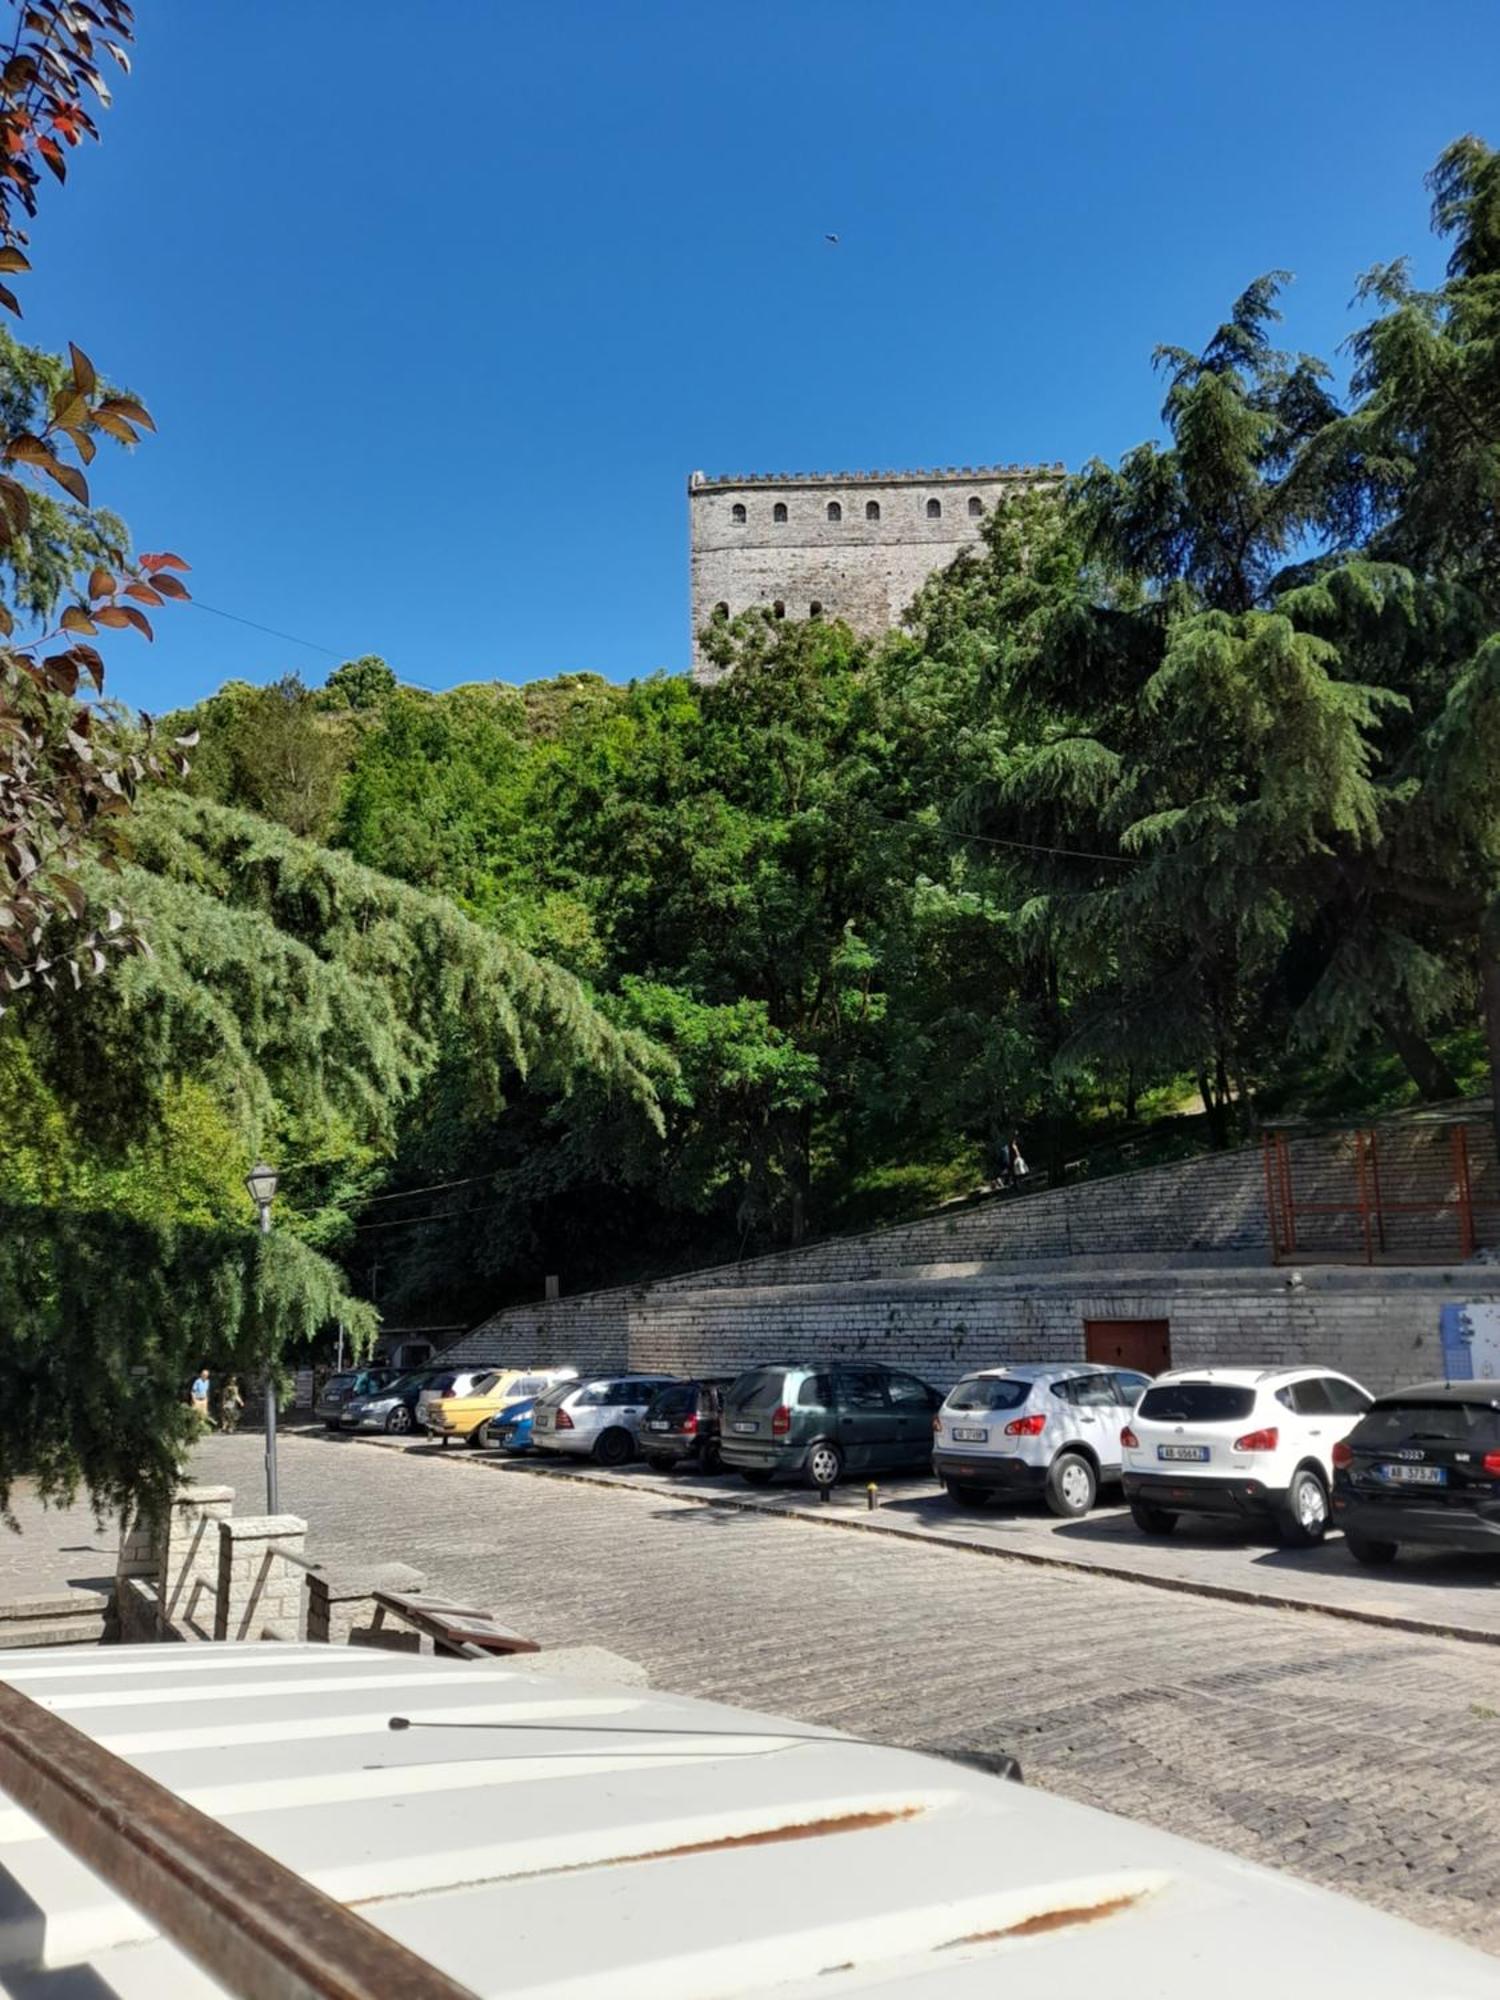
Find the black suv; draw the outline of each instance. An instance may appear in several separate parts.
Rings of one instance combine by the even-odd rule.
[[[689,1379],[661,1389],[650,1405],[640,1426],[639,1441],[647,1465],[661,1473],[689,1464],[706,1473],[721,1470],[720,1443],[724,1391],[732,1377]]]
[[[1500,1380],[1425,1383],[1383,1395],[1331,1454],[1334,1468],[1333,1521],[1342,1529],[1351,1554],[1363,1564],[1392,1562],[1401,1543],[1500,1554]]]

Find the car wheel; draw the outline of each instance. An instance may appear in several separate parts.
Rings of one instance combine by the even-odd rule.
[[[1094,1502],[1097,1491],[1097,1478],[1091,1463],[1078,1452],[1068,1451],[1057,1454],[1048,1471],[1045,1487],[1046,1504],[1053,1514],[1065,1518],[1077,1518],[1087,1514]]]
[[[341,1428],[341,1424],[338,1419],[330,1420],[324,1419],[324,1428],[330,1431],[337,1431]]]
[[[1397,1543],[1368,1539],[1362,1536],[1346,1535],[1345,1540],[1350,1554],[1359,1563],[1366,1566],[1383,1566],[1394,1562],[1398,1553]]]
[[[384,1427],[387,1433],[400,1434],[409,1434],[413,1428],[413,1421],[411,1413],[405,1406],[398,1404],[387,1417]]]
[[[1172,1533],[1177,1526],[1178,1515],[1171,1511],[1160,1508],[1139,1500],[1131,1500],[1130,1511],[1135,1524],[1145,1535],[1162,1536]]]
[[[806,1465],[807,1482],[816,1490],[834,1487],[838,1482],[843,1472],[843,1456],[838,1446],[830,1440],[818,1440],[809,1450]]]
[[[653,1471],[660,1474],[669,1474],[673,1469],[673,1460],[669,1457],[658,1454],[647,1454],[646,1459],[646,1465]]]
[[[634,1444],[629,1432],[621,1427],[614,1427],[602,1433],[594,1446],[593,1456],[599,1464],[611,1467],[623,1465],[633,1456]]]
[[[771,1484],[773,1477],[773,1470],[766,1468],[741,1468],[741,1477],[750,1485],[756,1487],[766,1487]]]
[[[1278,1538],[1285,1547],[1309,1547],[1322,1543],[1329,1525],[1329,1505],[1327,1491],[1320,1476],[1309,1467],[1302,1467],[1294,1474],[1289,1486],[1285,1508],[1277,1514]]]
[[[486,1441],[484,1425],[477,1425],[468,1435],[465,1441],[468,1448],[475,1449],[481,1448]]]
[[[719,1445],[712,1441],[704,1446],[701,1456],[701,1470],[707,1474],[718,1474],[722,1469],[722,1460]]]
[[[949,1499],[959,1506],[971,1510],[979,1510],[988,1506],[991,1497],[988,1489],[969,1486],[958,1480],[945,1479],[943,1483]]]

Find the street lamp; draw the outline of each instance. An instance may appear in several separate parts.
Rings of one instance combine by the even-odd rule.
[[[267,1514],[279,1514],[276,1445],[277,1404],[273,1360],[268,1364],[265,1387],[265,1465]],[[276,1170],[259,1161],[246,1177],[246,1187],[258,1209],[262,1237],[268,1236],[271,1228],[270,1211],[279,1181]]]

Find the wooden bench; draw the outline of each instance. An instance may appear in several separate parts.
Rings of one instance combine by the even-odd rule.
[[[368,1642],[378,1645],[417,1639],[417,1649],[447,1657],[499,1656],[540,1651],[537,1643],[501,1625],[493,1613],[416,1594],[394,1590],[374,1591],[375,1614]],[[387,1617],[399,1623],[390,1627],[387,1638]]]

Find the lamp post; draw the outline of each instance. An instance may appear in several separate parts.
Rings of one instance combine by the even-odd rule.
[[[273,1358],[267,1369],[265,1389],[265,1465],[267,1514],[279,1514],[276,1445],[277,1406]],[[263,1237],[268,1236],[271,1228],[271,1206],[278,1184],[278,1175],[274,1169],[263,1163],[257,1163],[246,1177],[246,1186],[258,1209],[260,1230]]]

